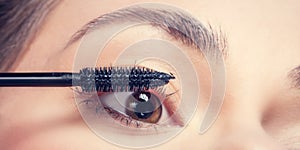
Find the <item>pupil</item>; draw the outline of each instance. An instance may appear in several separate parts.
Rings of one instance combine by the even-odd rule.
[[[148,92],[138,92],[133,95],[136,100],[136,102],[135,100],[136,105],[134,109],[134,114],[140,119],[147,119],[152,116],[154,109],[155,111],[155,106],[154,106],[151,98],[151,94]]]
[[[148,102],[140,102],[137,104],[135,109],[134,110],[135,115],[139,118],[142,119],[146,119],[150,117],[151,117],[152,113],[153,115],[154,108],[153,104],[151,102],[147,101]]]

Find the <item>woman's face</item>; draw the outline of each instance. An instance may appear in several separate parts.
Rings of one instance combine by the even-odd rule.
[[[199,97],[189,97],[198,101],[198,106],[189,123],[184,126],[182,132],[167,142],[156,146],[150,149],[230,149],[258,149],[300,149],[300,88],[294,84],[297,79],[299,80],[300,69],[296,70],[300,63],[300,33],[297,29],[300,25],[299,17],[300,11],[300,3],[296,1],[240,1],[236,0],[222,1],[201,0],[192,2],[170,1],[153,1],[160,2],[184,9],[204,24],[208,21],[214,27],[220,26],[227,39],[227,54],[224,58],[226,74],[226,85],[223,104],[217,119],[211,127],[203,134],[199,134],[199,129],[207,107],[210,101],[212,85],[211,69],[208,62],[200,51],[185,44],[158,28],[146,25],[131,28],[117,35],[108,43],[97,64],[99,66],[108,66],[117,60],[122,51],[134,43],[144,39],[154,38],[168,41],[182,50],[190,60],[194,67],[198,77],[195,81],[201,89]],[[74,92],[68,88],[34,88],[25,87],[21,88],[1,88],[0,116],[1,120],[0,134],[1,146],[5,149],[121,149],[123,148],[99,138],[86,124],[77,108],[74,98]],[[116,2],[91,0],[89,2],[77,0],[61,2],[47,17],[34,40],[28,46],[24,55],[14,66],[15,71],[72,71],[76,53],[81,43],[79,39],[65,48],[71,36],[79,30],[85,24],[102,15],[141,1],[129,0]],[[146,61],[140,64],[157,70],[166,69],[162,62]],[[120,129],[112,128],[106,132],[114,133]],[[175,87],[174,89],[190,91],[188,89],[182,89]],[[141,138],[150,135],[140,134]],[[129,137],[134,134],[126,133]],[[131,64],[135,64],[135,60],[132,60]],[[170,52],[170,56],[176,55]]]

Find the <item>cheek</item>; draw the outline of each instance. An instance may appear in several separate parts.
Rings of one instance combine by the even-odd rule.
[[[89,130],[82,124],[78,123],[69,123],[71,124],[66,124],[63,126],[61,126],[47,130],[44,131],[34,135],[35,136],[29,136],[25,139],[22,141],[14,141],[14,149],[33,150],[43,149],[46,150],[51,150],[56,149],[54,150],[76,149],[98,149],[99,147],[104,148],[108,148],[112,146],[106,143],[108,142],[106,142],[101,140],[97,137]],[[80,135],[80,138],[78,138],[78,135]]]
[[[12,90],[3,94],[4,100],[4,105],[2,105],[3,109],[0,110],[5,111],[6,117],[9,117],[12,122],[17,124],[17,123],[23,126],[30,123],[37,123],[41,122],[46,123],[53,121],[59,121],[75,112],[75,105],[69,94],[69,89],[63,88],[52,89],[50,88],[13,88],[9,89],[3,89],[6,90]]]

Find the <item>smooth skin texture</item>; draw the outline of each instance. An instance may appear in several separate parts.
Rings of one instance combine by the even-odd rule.
[[[253,1],[249,0],[243,1],[234,0],[220,1],[215,0],[211,1],[201,0],[192,2],[172,1],[150,1],[154,2],[161,2],[182,8],[190,13],[202,22],[209,21],[212,25],[221,26],[228,38],[228,55],[226,59],[226,85],[225,101],[217,121],[205,134],[199,135],[200,120],[203,116],[210,96],[210,74],[208,66],[201,56],[190,48],[184,46],[179,42],[173,40],[174,44],[183,48],[192,59],[197,69],[200,85],[202,90],[197,111],[188,125],[183,132],[168,142],[150,149],[196,149],[219,150],[267,150],[300,149],[300,115],[294,115],[300,113],[300,91],[289,87],[289,81],[286,76],[290,70],[300,65],[300,33],[297,29],[300,25],[299,17],[300,11],[300,3],[295,0],[286,1],[282,0],[276,1]],[[58,149],[123,149],[99,138],[86,126],[77,109],[73,97],[73,92],[68,88],[0,88],[1,97],[0,108],[0,149],[32,149]],[[71,36],[87,22],[103,14],[141,1],[125,0],[127,1],[90,0],[89,2],[77,0],[63,1],[50,13],[38,34],[29,47],[25,55],[16,62],[14,71],[71,71],[75,52],[80,43],[76,42],[66,49],[61,51]],[[164,33],[150,27],[146,26],[138,29],[133,29],[123,33],[112,40],[106,49],[124,49],[133,42],[145,38],[156,37],[169,39]],[[107,65],[117,57],[119,52],[115,51],[107,55],[107,59],[101,65]]]

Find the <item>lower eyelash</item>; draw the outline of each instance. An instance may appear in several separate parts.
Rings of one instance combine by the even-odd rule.
[[[139,121],[135,120],[134,121],[131,117],[127,116],[124,115],[116,111],[109,107],[103,106],[104,110],[115,120],[119,121],[121,125],[124,125],[130,127],[141,128],[143,127],[143,123]]]
[[[128,116],[122,114],[117,111],[112,109],[112,108],[105,106],[104,106],[98,102],[94,103],[97,100],[91,99],[86,99],[82,101],[78,104],[83,104],[87,106],[92,105],[96,105],[96,107],[94,106],[92,106],[96,108],[94,113],[102,115],[104,114],[108,114],[111,118],[120,123],[120,125],[128,127],[142,129],[146,129],[150,127],[152,127],[156,128],[157,124],[145,123],[141,121],[135,120],[132,118]],[[93,104],[90,104],[91,103]]]
[[[176,130],[183,127],[181,126],[172,126],[172,128],[170,128],[169,124],[156,124],[148,123],[136,120],[117,111],[112,109],[113,108],[103,106],[100,101],[96,98],[89,97],[85,97],[85,99],[80,102],[79,103],[80,106],[81,104],[85,105],[86,109],[93,109],[95,114],[101,118],[104,119],[108,119],[112,121],[111,123],[115,125],[119,125],[121,127],[126,127],[125,131],[126,130],[128,129],[130,130],[131,129],[133,133],[142,135],[149,134],[149,135],[154,134],[167,133],[165,132],[172,131]],[[105,117],[110,117],[108,118]]]

